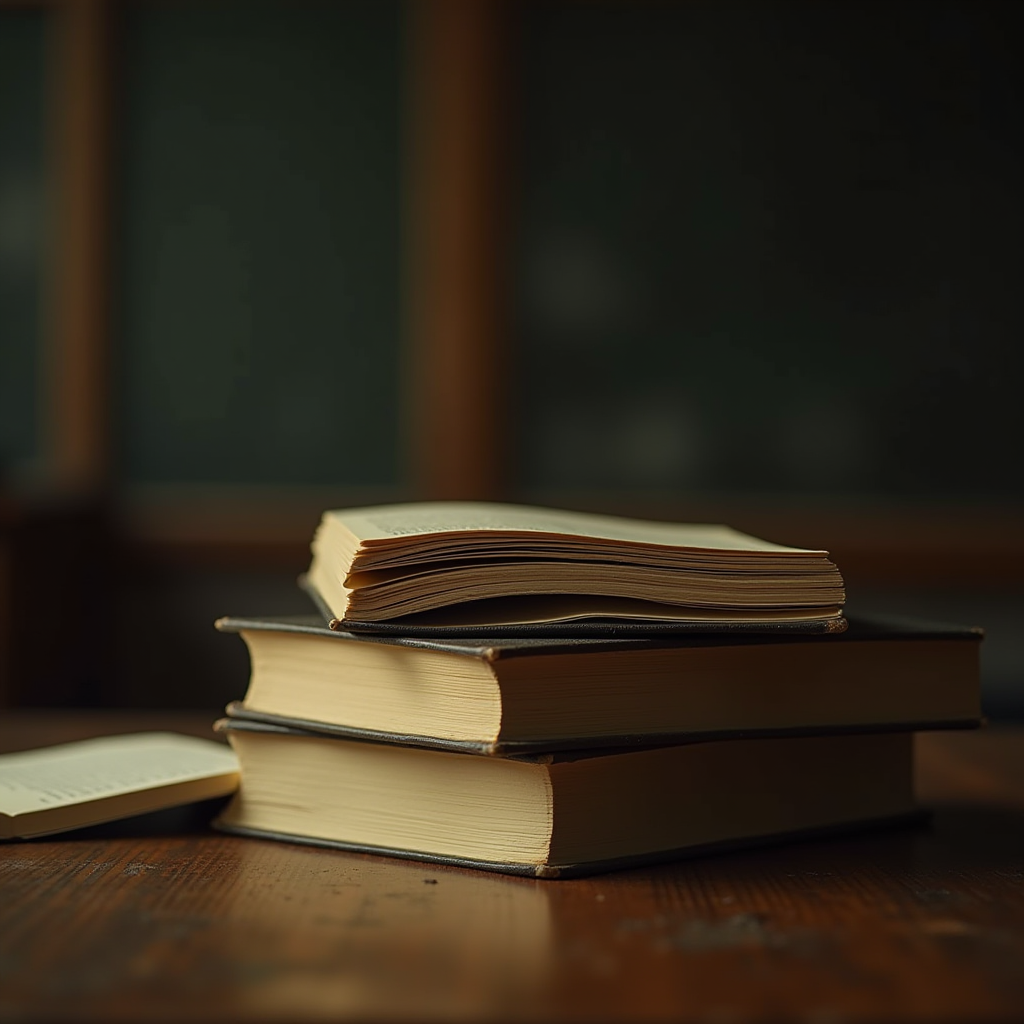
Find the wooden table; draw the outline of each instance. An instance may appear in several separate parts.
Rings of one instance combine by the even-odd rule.
[[[1024,731],[990,731],[928,735],[918,741],[920,793],[936,810],[931,826],[719,856],[578,881],[542,882],[226,836],[207,831],[204,817],[172,816],[0,847],[0,1021],[250,1021],[367,1020],[736,1021],[795,1020],[818,1024],[868,1020],[1024,1020]],[[210,716],[19,715],[0,718],[0,747],[10,750],[92,734],[163,726],[204,734]]]

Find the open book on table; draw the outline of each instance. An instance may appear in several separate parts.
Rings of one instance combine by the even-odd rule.
[[[337,629],[403,633],[486,630],[493,637],[495,629],[533,630],[639,626],[645,631],[734,630],[842,631],[843,579],[825,551],[789,547],[752,537],[722,525],[665,523],[513,505],[464,502],[433,502],[326,511],[316,532],[306,584]]]

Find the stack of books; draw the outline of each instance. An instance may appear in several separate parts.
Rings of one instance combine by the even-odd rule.
[[[216,823],[226,831],[543,877],[565,877],[726,847],[854,828],[915,817],[911,742],[915,730],[975,726],[980,722],[978,630],[846,617],[843,581],[825,552],[778,546],[719,526],[682,526],[502,505],[433,503],[326,512],[313,543],[313,561],[304,583],[320,612],[303,618],[224,618],[216,625],[246,641],[253,665],[247,692],[219,724],[238,754],[242,785]]]

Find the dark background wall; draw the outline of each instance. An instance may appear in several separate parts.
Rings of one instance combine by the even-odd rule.
[[[495,53],[480,61],[501,102],[481,108],[489,128],[467,140],[436,135],[440,162],[495,138],[500,159],[487,210],[500,317],[477,341],[502,353],[493,407],[505,444],[493,450],[503,498],[684,518],[719,517],[788,542],[829,546],[849,579],[851,607],[910,612],[986,625],[985,698],[992,715],[1024,714],[1022,469],[1020,70],[1010,54],[1014,5],[987,3],[527,3],[490,5]],[[103,378],[108,466],[89,487],[67,487],[52,449],[62,406],[49,334],[61,299],[53,284],[62,253],[61,175],[74,174],[48,126],[61,117],[59,4],[0,9],[0,456],[4,539],[0,543],[0,691],[10,701],[212,707],[240,695],[247,675],[242,644],[211,631],[218,614],[305,610],[294,584],[319,508],[428,494],[414,464],[417,439],[446,410],[414,398],[430,354],[412,353],[422,308],[415,299],[416,206],[423,201],[420,94],[432,84],[416,66],[424,23],[441,4],[231,2],[103,4],[108,154]],[[432,231],[438,252],[460,228],[455,215]],[[443,297],[456,310],[478,298],[468,285]]]
[[[526,18],[520,70],[523,108],[517,305],[524,417],[520,477],[527,482],[770,491],[1021,498],[1024,474],[1008,470],[1006,443],[1024,436],[1024,406],[1016,397],[1022,374],[1020,276],[1022,252],[1020,77],[1010,53],[1009,10],[982,4],[724,3],[655,5],[536,5]]]

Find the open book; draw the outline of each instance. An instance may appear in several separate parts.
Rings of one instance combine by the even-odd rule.
[[[630,622],[652,627],[716,629],[797,627],[839,632],[844,626],[841,610],[845,597],[842,578],[825,551],[787,547],[752,537],[720,525],[663,523],[512,505],[462,502],[436,502],[325,511],[312,544],[313,559],[306,581],[339,629],[411,632],[418,628],[467,630],[596,622]]]
[[[0,839],[36,837],[231,794],[238,786],[238,762],[232,751],[221,743],[178,734],[153,732],[92,739],[34,750],[0,755]]]

